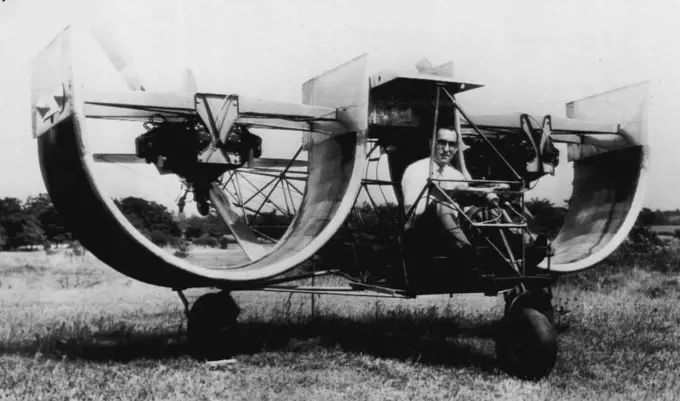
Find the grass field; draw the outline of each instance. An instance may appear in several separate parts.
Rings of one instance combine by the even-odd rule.
[[[497,368],[492,338],[503,307],[497,299],[479,296],[425,297],[412,301],[382,300],[327,296],[317,299],[316,319],[310,319],[310,296],[243,291],[234,295],[242,308],[237,336],[239,345],[236,363],[216,368],[189,358],[186,339],[186,321],[179,298],[171,291],[138,283],[113,271],[90,256],[36,253],[0,253],[0,399],[17,400],[276,400],[485,400],[680,399],[680,283],[675,275],[650,272],[636,266],[619,273],[595,275],[583,281],[588,285],[564,284],[555,287],[560,354],[554,374],[538,382],[526,382],[512,378]],[[193,300],[204,291],[193,290],[187,295]]]

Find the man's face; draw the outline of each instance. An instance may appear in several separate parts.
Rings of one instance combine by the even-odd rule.
[[[439,129],[437,133],[437,138],[434,145],[435,146],[434,153],[434,160],[437,164],[442,165],[449,164],[452,158],[455,154],[457,150],[457,135],[455,131],[444,129]]]

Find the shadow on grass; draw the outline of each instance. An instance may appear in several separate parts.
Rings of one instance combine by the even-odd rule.
[[[224,341],[236,345],[230,350],[237,356],[250,356],[257,358],[259,354],[267,352],[298,353],[310,353],[322,350],[341,350],[348,353],[372,355],[378,357],[429,364],[451,366],[473,366],[489,372],[496,367],[492,340],[496,333],[496,324],[477,318],[402,317],[354,318],[331,316],[318,318],[312,321],[287,322],[282,319],[278,321],[248,321],[238,324]],[[189,356],[190,349],[184,330],[147,332],[140,332],[130,325],[110,330],[105,328],[93,333],[62,332],[56,331],[22,344],[0,344],[0,353],[32,356],[39,352],[45,357],[59,359],[63,358],[107,362],[126,362],[144,359],[165,360]]]
[[[334,317],[323,317],[307,323],[291,324],[254,322],[240,326],[235,334],[239,347],[235,352],[239,354],[255,354],[259,352],[281,350],[295,352],[304,352],[311,348],[320,347],[328,349],[340,349],[346,352],[371,355],[377,357],[431,364],[451,366],[474,366],[486,369],[495,368],[496,358],[485,351],[496,333],[496,324],[483,322],[478,319],[474,322],[448,319],[444,320],[386,318],[374,319],[354,319]]]
[[[99,361],[127,362],[142,359],[170,359],[188,355],[189,349],[184,337],[176,333],[148,333],[134,332],[122,333],[118,331],[102,331],[93,336],[68,335],[64,336],[58,335],[36,336],[35,340],[30,342],[26,341],[6,343],[0,343],[0,354],[6,355],[11,354],[32,357],[39,353],[44,357],[61,360],[63,358]]]

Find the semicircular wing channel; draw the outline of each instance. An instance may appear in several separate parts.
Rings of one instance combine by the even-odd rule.
[[[551,259],[550,270],[560,273],[574,273],[592,266],[609,256],[625,239],[632,228],[642,207],[649,173],[648,162],[646,107],[649,89],[648,83],[641,83],[569,103],[567,107],[568,117],[584,120],[608,122],[621,122],[619,129],[619,140],[608,142],[585,135],[580,144],[569,144],[569,157],[574,163],[574,173],[573,190],[564,224],[553,243],[554,254]],[[547,260],[540,267],[548,268]]]
[[[105,192],[93,173],[95,157],[88,146],[87,131],[83,94],[75,78],[69,27],[33,62],[32,89],[35,97],[63,84],[66,89],[67,106],[60,117],[53,122],[40,122],[34,132],[37,137],[41,168],[46,186],[55,206],[73,233],[93,254],[113,268],[133,278],[152,284],[177,288],[212,285],[233,288],[247,287],[290,270],[312,256],[337,230],[350,212],[360,188],[366,160],[366,146],[365,142],[368,100],[365,59],[358,59],[330,73],[334,79],[343,74],[342,96],[326,100],[329,107],[345,107],[338,119],[346,128],[345,132],[315,136],[306,142],[308,166],[307,183],[298,212],[286,233],[267,254],[236,266],[225,264],[224,268],[210,268],[197,266],[163,251],[133,227]],[[310,104],[324,104],[324,96],[320,94]],[[34,103],[34,122],[38,119]],[[223,204],[224,199],[215,198],[218,204]]]

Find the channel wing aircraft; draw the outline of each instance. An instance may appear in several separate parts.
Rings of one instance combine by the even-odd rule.
[[[647,174],[646,115],[647,84],[634,85],[567,104],[567,118],[537,117],[527,114],[499,115],[468,115],[455,96],[482,85],[454,80],[451,63],[435,67],[424,59],[413,73],[381,72],[368,76],[366,56],[361,56],[302,84],[302,105],[244,97],[195,91],[195,79],[187,73],[185,87],[194,91],[163,93],[146,91],[141,82],[128,72],[124,58],[105,36],[93,34],[132,91],[124,92],[92,92],[79,82],[78,50],[75,29],[69,26],[32,61],[32,95],[33,127],[44,181],[55,206],[74,236],[99,259],[132,279],[177,290],[187,309],[189,340],[199,357],[211,357],[228,341],[223,333],[235,324],[239,309],[229,294],[238,290],[267,290],[412,298],[425,294],[481,293],[506,295],[506,311],[497,342],[498,359],[510,371],[527,378],[549,375],[557,355],[550,286],[560,275],[578,273],[606,258],[625,239],[641,208]],[[93,169],[97,162],[148,163],[161,174],[176,174],[187,188],[179,203],[181,207],[190,193],[201,214],[217,213],[226,222],[246,257],[238,262],[225,256],[218,266],[202,266],[165,252],[134,228],[105,192]],[[464,263],[454,260],[404,227],[414,213],[404,209],[400,180],[409,163],[430,155],[429,143],[439,126],[454,126],[468,145],[458,153],[457,165],[468,175],[470,187],[495,187],[495,195],[463,207],[451,199],[438,180],[430,179],[421,194],[438,192],[459,208],[476,249],[476,260]],[[564,143],[574,170],[573,191],[564,225],[551,243],[541,243],[531,228],[532,219],[524,204],[524,194],[542,175],[554,173],[559,160],[555,144]],[[91,149],[98,133],[87,130],[90,119],[140,121],[134,154],[96,153]],[[366,227],[356,201],[360,193],[375,204],[370,188],[392,189],[399,204],[392,209],[377,207],[381,229],[377,234]],[[271,130],[280,137],[302,132],[302,146],[288,158],[263,157],[260,130]],[[285,218],[284,227],[274,234],[255,222],[265,209]],[[349,284],[331,287],[301,285],[299,280],[326,275],[341,276]],[[191,307],[181,291],[200,286],[220,290],[200,297]],[[367,176],[385,158],[389,168],[389,179]],[[327,261],[341,255],[353,256],[316,268],[315,261],[325,256]],[[371,238],[369,247],[357,243],[364,236]],[[257,184],[253,177],[268,178],[267,184]],[[529,250],[525,238],[533,239]]]

